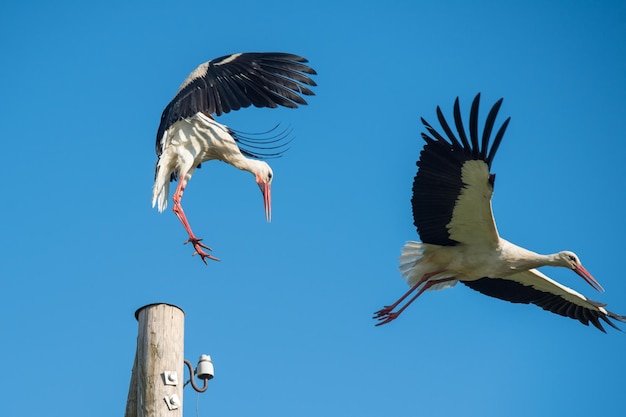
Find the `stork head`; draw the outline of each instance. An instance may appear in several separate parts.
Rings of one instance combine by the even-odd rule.
[[[271,184],[273,177],[273,172],[269,165],[263,161],[258,161],[257,166],[254,172],[256,181],[263,195],[264,201],[264,206],[266,218],[267,222],[271,222]]]
[[[578,257],[575,253],[568,251],[564,251],[557,254],[563,265],[571,269],[575,272],[581,277],[590,285],[595,289],[600,292],[604,292],[603,288],[598,282],[582,265]]]

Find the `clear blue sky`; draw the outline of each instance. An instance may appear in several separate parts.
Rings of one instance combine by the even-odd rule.
[[[177,2],[91,1],[4,1],[0,7],[0,72],[3,185],[0,224],[0,304],[3,416],[107,416],[123,415],[137,335],[136,308],[161,301],[179,305],[186,313],[186,357],[195,363],[202,352],[212,355],[217,375],[199,402],[200,416],[556,416],[625,416],[626,335],[612,330],[606,334],[532,306],[515,305],[481,295],[463,286],[423,295],[398,321],[376,329],[371,314],[407,290],[397,270],[397,259],[405,240],[418,239],[411,218],[411,186],[421,146],[419,116],[435,123],[437,104],[449,115],[457,95],[466,112],[476,92],[482,92],[483,110],[504,96],[499,121],[513,117],[492,169],[498,174],[493,204],[499,231],[506,239],[543,254],[572,249],[607,291],[599,295],[572,272],[551,268],[543,272],[626,315],[626,280],[623,273],[625,220],[626,3],[569,1],[486,2],[448,1],[362,2],[218,1]],[[205,60],[241,51],[284,51],[304,55],[318,72],[316,95],[300,110],[242,110],[220,119],[238,130],[263,131],[280,122],[293,127],[295,139],[286,157],[273,161],[273,223],[265,223],[262,198],[251,175],[215,161],[204,165],[191,180],[183,203],[194,229],[223,261],[204,266],[183,243],[187,236],[171,210],[160,215],[150,204],[155,157],[154,142],[161,112],[189,72]],[[195,416],[196,393],[186,388],[185,416]]]

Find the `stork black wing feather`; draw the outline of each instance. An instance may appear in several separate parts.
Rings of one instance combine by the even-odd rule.
[[[454,104],[454,119],[456,128],[460,138],[463,144],[463,149],[470,149],[471,147],[468,141],[463,124],[462,117],[460,111],[460,107],[459,98],[457,97]]]
[[[421,120],[424,125],[428,131],[437,141],[442,142],[446,142],[445,138],[434,129],[425,119],[421,118]],[[427,135],[423,134],[422,135],[426,141],[426,139]],[[435,140],[429,137],[429,139],[434,141]]]
[[[298,55],[276,52],[267,53],[244,53],[228,55],[206,62],[195,69],[186,79],[172,101],[164,108],[156,138],[156,151],[159,156],[162,150],[161,139],[170,126],[178,121],[192,116],[200,112],[218,115],[250,106],[274,108],[278,106],[293,108],[307,104],[302,95],[311,96],[315,93],[307,86],[316,86],[316,83],[308,76],[316,74],[315,70],[306,64],[308,60]]]
[[[500,299],[514,303],[534,304],[550,312],[577,320],[586,325],[590,322],[601,331],[606,332],[599,319],[601,319],[618,330],[617,326],[609,320],[610,318],[624,322],[626,318],[610,312],[608,314],[579,305],[567,300],[559,295],[548,293],[512,280],[487,278],[483,278],[473,281],[461,281],[468,287],[485,295]],[[599,305],[598,303],[588,300],[592,305]]]
[[[482,142],[482,146],[480,156],[481,160],[486,160],[490,136],[494,125],[497,114],[502,103],[503,99],[501,97],[494,105],[490,111],[487,117],[483,131]]]
[[[457,147],[461,148],[461,145],[452,131],[449,126],[439,106],[437,106],[436,111],[439,122],[443,129],[453,145]],[[422,117],[422,121],[424,124],[424,120]]]
[[[473,100],[470,116],[470,142],[464,128],[458,97],[455,101],[453,116],[459,139],[453,133],[441,110],[437,106],[437,116],[440,124],[448,139],[436,130],[423,117],[421,120],[427,132],[421,134],[426,143],[420,154],[420,158],[417,163],[418,171],[414,179],[412,200],[414,224],[422,242],[452,247],[458,243],[450,237],[447,227],[450,223],[457,198],[465,185],[462,178],[462,167],[468,160],[482,160],[490,167],[491,161],[502,139],[508,120],[499,131],[489,150],[489,136],[502,101],[502,98],[492,107],[486,122],[482,143],[478,142],[478,112],[480,93]]]
[[[491,167],[492,162],[499,147],[504,134],[508,125],[510,121],[510,117],[505,120],[503,124],[497,133],[492,143],[492,145],[488,155],[486,159],[487,164]]]
[[[470,137],[472,146],[471,150],[472,154],[472,159],[480,159],[480,146],[478,140],[478,110],[480,98],[480,94],[481,93],[477,94],[472,103],[470,112],[469,123]]]

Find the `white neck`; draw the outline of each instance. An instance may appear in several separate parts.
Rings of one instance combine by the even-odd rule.
[[[538,268],[544,266],[564,266],[557,254],[552,254],[544,255],[531,252],[534,256],[530,259],[527,259],[526,262],[529,268]]]
[[[234,155],[231,155],[226,162],[231,164],[240,170],[244,170],[256,175],[260,170],[261,165],[266,164],[259,160],[248,158],[243,155],[239,153]]]
[[[502,239],[502,241],[507,243],[503,247],[503,251],[506,252],[506,257],[511,268],[525,270],[537,268],[544,266],[563,266],[563,264],[559,257],[559,253],[555,254],[544,255],[533,252],[513,244]]]

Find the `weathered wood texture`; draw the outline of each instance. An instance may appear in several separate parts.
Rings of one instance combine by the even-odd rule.
[[[126,408],[125,417],[182,417],[183,413],[182,401],[183,397],[184,369],[184,312],[178,307],[167,304],[151,304],[137,310],[136,315],[139,325],[136,354],[134,362]],[[165,371],[170,372],[176,372],[178,379],[178,385],[165,385]],[[166,402],[173,394],[177,394],[180,404],[178,408],[170,411]]]

